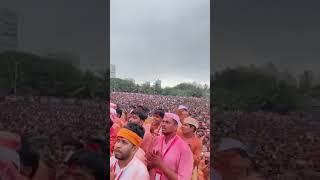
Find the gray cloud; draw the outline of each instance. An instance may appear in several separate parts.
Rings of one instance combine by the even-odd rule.
[[[111,63],[115,64],[117,69],[117,76],[122,77],[130,77],[135,79],[139,82],[148,81],[152,81],[158,78],[162,80],[164,85],[172,85],[182,81],[195,81],[205,83],[209,83],[210,77],[210,54],[209,50],[210,46],[210,11],[209,0],[152,0],[139,0],[135,1],[127,0],[112,0],[111,3],[110,27]]]
[[[6,0],[0,3],[0,7],[5,7],[17,12],[19,20],[19,48],[23,50],[35,53],[41,53],[61,51],[65,52],[69,52],[74,54],[80,56],[82,67],[94,69],[106,69],[107,56],[106,51],[107,46],[106,41],[107,19],[107,10],[106,1],[95,1],[95,4],[91,1],[83,0],[53,1],[47,0],[30,0],[26,1],[16,0]]]
[[[218,70],[227,66],[255,64],[261,64],[269,61],[273,62],[282,69],[286,69],[294,73],[298,73],[307,69],[317,71],[320,69],[320,65],[319,61],[320,53],[318,49],[318,44],[320,40],[320,28],[319,24],[320,16],[320,12],[317,7],[320,5],[320,1],[304,1],[290,0],[276,1],[272,0],[263,2],[252,0],[245,0],[241,1],[235,0],[216,0],[214,32],[215,41],[214,42],[214,69]]]

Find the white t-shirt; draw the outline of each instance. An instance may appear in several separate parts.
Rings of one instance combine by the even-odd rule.
[[[113,155],[110,159],[110,168],[113,168],[115,165],[115,170],[116,178],[114,179],[118,180],[119,176],[120,176],[120,180],[131,180],[135,179],[140,180],[150,180],[149,173],[146,166],[136,157],[133,157],[133,158],[129,163],[127,166],[122,169],[121,170],[118,164],[118,161]]]

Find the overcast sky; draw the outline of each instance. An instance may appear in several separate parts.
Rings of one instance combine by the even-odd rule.
[[[107,10],[106,1],[96,1],[80,0],[55,1],[49,0],[30,0],[26,1],[22,0],[2,0],[0,3],[0,9],[7,8],[17,13],[19,22],[19,49],[34,53],[45,54],[49,52],[68,52],[80,56],[81,64],[83,68],[97,69],[101,70],[106,69],[107,53],[106,54],[107,45],[106,41],[107,29]]]
[[[117,73],[119,77],[131,77],[139,81],[152,80],[159,78],[166,82],[173,84],[183,81],[209,82],[209,0],[111,0],[111,62],[117,65]],[[215,0],[214,18],[215,22],[213,31],[214,41],[213,63],[215,70],[238,64],[261,64],[268,61],[272,61],[281,68],[296,72],[300,72],[306,69],[316,71],[320,70],[320,53],[319,49],[320,35],[320,1],[276,0]],[[60,51],[68,51],[81,56],[81,64],[88,67],[93,66],[100,68],[105,66],[107,56],[106,51],[107,45],[106,41],[107,17],[106,1],[69,0],[65,1],[33,0],[2,0],[0,4],[1,8],[7,7],[17,11],[19,16],[20,36],[20,47],[33,52]]]
[[[293,0],[215,0],[215,6],[214,13],[215,17],[214,32],[214,70],[222,69],[228,66],[256,64],[262,64],[271,61],[282,69],[286,69],[295,73],[300,73],[304,70],[311,70],[318,72],[320,68],[320,52],[319,48],[320,36],[320,1],[310,0],[301,1]]]
[[[111,63],[116,65],[116,73],[118,78],[133,78],[139,83],[146,81],[154,82],[158,77],[162,82],[162,86],[172,86],[182,82],[192,82],[205,83],[209,84],[210,78],[210,11],[209,0],[111,0],[110,27],[110,43]]]

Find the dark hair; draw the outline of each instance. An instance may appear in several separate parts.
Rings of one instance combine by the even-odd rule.
[[[134,110],[131,114],[137,115],[141,120],[145,121],[148,117],[147,113],[143,110],[138,108]]]
[[[242,158],[248,159],[249,158],[249,154],[244,150],[239,148],[233,148],[235,149],[231,149],[233,150],[239,154]]]
[[[121,108],[117,108],[116,111],[119,116],[120,114],[120,118],[121,118],[123,110]]]
[[[139,137],[143,138],[145,133],[145,131],[143,127],[135,123],[129,122],[128,122],[126,126],[123,127],[126,128],[130,130],[131,131],[132,131],[138,135],[139,135]]]
[[[149,114],[150,110],[150,109],[142,105],[138,105],[137,108],[138,109],[145,111],[146,114]]]
[[[40,157],[39,153],[36,152],[24,146],[19,149],[18,151],[19,155],[21,164],[28,167],[31,167],[31,174],[27,176],[30,178],[34,178],[33,177],[38,169],[39,165],[39,161]]]
[[[103,180],[107,179],[107,177],[105,172],[106,166],[105,168],[106,163],[103,157],[102,158],[99,154],[83,149],[76,151],[70,158],[67,163],[68,166],[75,165],[79,165],[77,166],[83,167],[88,170],[89,170],[89,173],[95,177],[95,180]]]
[[[189,126],[193,128],[193,129],[194,134],[197,130],[196,126],[189,124]]]
[[[80,149],[84,147],[84,145],[80,142],[72,138],[65,140],[62,144],[62,146],[70,145],[75,147],[76,149]]]
[[[155,115],[159,115],[163,120],[165,113],[165,111],[163,109],[159,108],[160,109],[156,109],[153,113]]]
[[[107,147],[105,141],[103,139],[99,138],[93,138],[89,140],[89,143],[97,144],[101,149],[102,152],[105,152]]]

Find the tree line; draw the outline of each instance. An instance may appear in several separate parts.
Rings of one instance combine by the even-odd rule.
[[[90,71],[83,72],[79,68],[74,66],[66,60],[60,60],[48,57],[39,56],[31,53],[12,51],[8,51],[0,53],[0,94],[5,95],[9,94],[28,95],[47,96],[66,97],[93,98],[101,98],[106,97],[106,73],[97,73]]]
[[[10,51],[0,53],[0,95],[16,94],[21,95],[51,96],[60,97],[95,98],[107,98],[109,93],[109,86],[111,91],[134,92],[139,93],[165,95],[195,97],[210,97],[213,105],[216,110],[266,111],[283,112],[297,111],[312,107],[314,102],[320,102],[320,83],[315,80],[315,74],[311,71],[305,71],[297,76],[285,71],[281,71],[271,63],[261,66],[248,66],[228,68],[218,71],[211,75],[211,79],[213,86],[213,94],[209,95],[211,89],[207,86],[201,86],[195,83],[182,83],[172,87],[162,88],[156,84],[151,86],[149,82],[139,85],[129,80],[119,79],[108,79],[109,69],[105,72],[101,72],[83,71],[64,60],[58,60],[53,58],[40,56],[30,53]]]
[[[212,100],[217,110],[229,110],[252,111],[290,112],[295,111],[302,111],[314,105],[310,102],[317,102],[320,98],[320,84],[315,81],[315,77],[312,71],[303,71],[300,75],[296,76],[286,71],[281,71],[271,63],[267,63],[266,65],[258,67],[252,65],[248,66],[228,68],[217,72],[212,75],[211,78],[213,80],[214,92]]]
[[[152,87],[149,82],[146,82],[140,85],[135,83],[132,81],[124,79],[116,78],[112,78],[110,81],[110,87],[111,91],[127,92],[140,93],[148,94],[165,95],[177,96],[192,97],[203,97],[208,96],[209,93],[210,95],[210,90],[208,86],[206,85],[202,86],[198,84],[194,83],[181,83],[173,87],[167,87],[163,88],[159,86],[160,85],[155,83]]]

